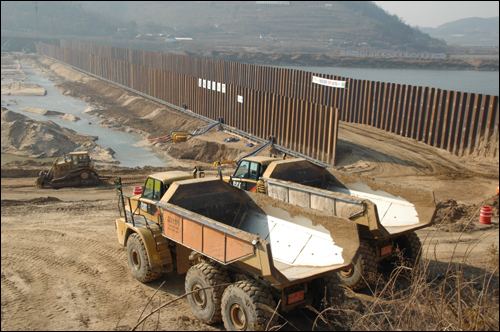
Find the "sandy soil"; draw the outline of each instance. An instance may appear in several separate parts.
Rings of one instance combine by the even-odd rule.
[[[7,82],[1,82],[1,95],[20,96],[43,96],[46,94],[46,90],[38,85],[34,83]],[[2,74],[3,76],[3,71]]]
[[[155,282],[143,285],[135,280],[128,269],[125,249],[117,243],[114,221],[118,216],[115,192],[112,187],[102,185],[96,188],[68,188],[56,190],[33,189],[34,178],[3,178],[1,189],[2,202],[1,213],[1,284],[2,330],[57,330],[61,328],[71,330],[127,330],[134,326],[143,311],[147,312],[156,307],[183,294],[184,275],[167,274]],[[429,281],[439,276],[447,267],[450,260],[463,265],[467,272],[465,277],[476,278],[491,271],[491,258],[488,253],[492,245],[498,246],[498,217],[494,218],[492,226],[477,223],[478,213],[473,216],[474,228],[462,234],[445,225],[428,228],[417,232],[424,243],[426,254],[423,261],[430,264]],[[179,330],[223,330],[222,324],[207,326],[199,323],[191,313],[186,301],[182,299],[148,320],[146,329]],[[295,325],[309,330],[312,325],[303,312],[295,312],[285,316]],[[365,291],[357,296],[369,298],[369,292]],[[124,191],[131,193],[133,187],[127,186]],[[498,277],[493,283],[498,290]],[[160,290],[155,296],[156,289],[164,282]],[[137,183],[145,178],[138,175]],[[147,169],[139,172],[146,175]],[[118,171],[104,174],[118,174]]]
[[[1,191],[1,316],[2,330],[124,330],[133,327],[143,312],[183,294],[184,275],[167,274],[155,282],[145,285],[135,281],[128,269],[125,250],[117,242],[114,221],[118,216],[115,189],[105,184],[95,188],[34,189],[34,178],[43,165],[31,162],[18,162],[2,166]],[[490,273],[492,258],[488,253],[492,245],[498,247],[498,197],[495,192],[498,181],[498,160],[467,160],[418,142],[368,127],[342,123],[339,135],[339,149],[338,168],[349,172],[428,187],[434,191],[439,208],[439,224],[417,232],[424,244],[424,263],[430,263],[429,280],[433,279],[451,261],[454,267],[464,266],[468,279]],[[100,103],[103,118],[113,118],[122,124],[126,121],[119,108],[113,108],[116,96],[129,94],[77,73],[73,77],[70,69],[44,60],[46,73],[51,69],[56,71],[61,88],[78,97],[93,98],[94,103]],[[243,154],[244,142],[228,144],[225,151],[221,152],[221,138],[231,136],[220,131],[204,137],[204,142],[193,140],[177,145],[175,149],[183,150],[199,160],[178,159],[178,165],[187,170],[194,164],[203,162],[207,165],[218,159]],[[148,320],[146,329],[183,330],[223,330],[222,324],[207,326],[198,322],[190,312],[186,300],[182,299]],[[132,187],[141,183],[147,174],[161,169],[148,167],[131,169],[107,166],[97,170],[101,175],[110,179],[118,175],[128,179],[124,191],[131,193]],[[126,124],[154,138],[166,133],[167,128],[155,128],[148,131],[149,119],[145,118],[160,107],[129,97],[128,105],[133,105],[144,122],[133,119]],[[491,225],[478,224],[479,210],[483,204],[496,205],[495,216]],[[301,311],[286,316],[300,329],[311,329],[312,323]],[[200,124],[166,110],[174,126],[180,126],[184,121],[186,128],[197,128]],[[493,284],[498,293],[498,277],[493,277]],[[368,291],[353,296],[370,297]],[[150,118],[159,121],[159,112]],[[172,145],[160,147],[168,152]],[[161,290],[155,295],[156,289],[164,282]],[[470,220],[465,232],[460,232]],[[92,93],[99,89],[102,94]]]

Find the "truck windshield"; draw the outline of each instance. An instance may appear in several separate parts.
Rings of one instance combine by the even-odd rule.
[[[161,182],[157,180],[151,179],[153,178],[148,178],[144,187],[144,191],[142,197],[145,198],[157,201],[161,199],[162,190],[161,189]]]
[[[250,164],[250,162],[248,161],[242,161],[236,171],[233,177],[236,178],[248,178],[248,172]]]

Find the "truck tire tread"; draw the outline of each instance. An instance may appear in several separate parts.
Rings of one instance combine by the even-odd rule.
[[[339,271],[338,275],[342,283],[353,290],[359,290],[364,288],[374,281],[378,269],[378,265],[376,261],[376,255],[373,247],[369,243],[364,241],[360,241],[360,245],[359,250],[357,255],[353,261],[353,269],[351,277],[344,277]]]
[[[190,280],[196,275],[205,279],[208,287],[230,283],[231,280],[226,270],[218,264],[214,262],[206,262],[195,265],[187,271],[185,287],[186,293],[191,291],[189,287]],[[188,298],[189,304],[194,315],[201,321],[207,324],[213,324],[221,321],[221,310],[222,294],[227,286],[220,286],[204,292],[213,294],[211,300],[215,306],[213,315],[208,315],[211,317],[205,317],[199,312],[197,307],[193,302],[192,297]],[[198,270],[200,274],[196,274]]]
[[[161,270],[151,268],[144,243],[140,237],[136,232],[130,235],[127,241],[127,254],[129,266],[132,271],[132,273],[136,279],[143,283],[151,282],[160,278],[162,274]],[[131,261],[129,245],[134,245],[138,248],[138,253],[141,259],[141,269],[138,274],[134,272]]]
[[[278,315],[273,315],[276,305],[276,304],[270,290],[256,280],[246,280],[244,281],[240,281],[228,287],[223,294],[222,303],[222,315],[225,328],[229,331],[235,329],[230,320],[228,302],[232,296],[243,297],[242,301],[245,305],[246,311],[255,316],[249,318],[249,325],[247,330],[253,330],[257,331],[272,327],[278,322]]]
[[[421,246],[422,248],[421,242],[417,234],[413,231],[405,233],[396,238],[395,242],[397,246],[398,246],[400,250],[404,250],[403,256],[404,256],[405,263],[409,265],[409,267],[413,267],[417,265],[420,259],[421,253]]]

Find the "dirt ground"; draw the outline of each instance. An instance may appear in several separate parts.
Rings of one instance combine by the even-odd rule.
[[[150,284],[141,284],[133,278],[128,268],[125,249],[118,244],[113,221],[118,217],[117,202],[114,187],[105,184],[94,188],[34,189],[35,177],[47,164],[32,162],[15,162],[1,166],[1,330],[127,330],[133,327],[139,318],[152,309],[184,293],[184,277],[171,273]],[[424,245],[423,263],[429,263],[428,278],[433,279],[450,262],[465,269],[467,279],[491,273],[495,259],[489,254],[492,246],[498,247],[498,198],[495,194],[499,177],[498,160],[465,159],[415,141],[365,126],[343,123],[340,128],[337,167],[341,170],[433,189],[438,204],[437,225],[417,232]],[[154,112],[162,107],[134,98],[131,94],[47,60],[35,60],[39,71],[51,76],[59,84],[59,88],[76,97],[85,98],[97,108],[103,118],[113,118],[144,132],[145,137],[157,137],[166,132],[167,128],[146,130],[152,121],[161,121],[161,113],[167,113],[172,125],[193,129],[200,126],[199,120],[190,120],[171,111]],[[245,141],[229,146],[220,143],[226,133],[216,132],[200,141],[194,140],[176,146],[162,145],[157,147],[178,156],[176,169],[190,170],[193,164],[203,163],[210,172],[215,172],[208,165],[219,158],[230,159],[245,153]],[[149,318],[144,329],[181,330],[224,330],[222,323],[210,326],[199,323],[192,314],[184,298]],[[141,184],[147,174],[162,169],[149,167],[131,169],[112,166],[101,166],[97,171],[106,178],[121,176],[125,179],[125,192],[130,195],[133,187]],[[312,322],[304,311],[295,311],[285,317],[302,330],[312,329]],[[491,225],[478,224],[480,208],[485,205],[493,206],[495,215]],[[125,119],[123,103],[135,108],[138,119]],[[370,299],[370,292],[364,291],[349,295]],[[498,277],[493,277],[493,287],[498,294]],[[115,107],[121,97],[121,107]]]

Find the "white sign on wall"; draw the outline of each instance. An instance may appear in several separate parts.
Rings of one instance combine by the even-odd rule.
[[[237,101],[240,103],[243,103],[243,96],[238,95],[237,99],[238,97]]]
[[[198,86],[201,87],[215,91],[219,92],[226,93],[226,84],[219,82],[217,82],[200,78],[198,80]]]
[[[313,76],[312,82],[318,84],[332,87],[341,88],[345,88],[345,81],[341,81],[331,80],[319,77]]]

